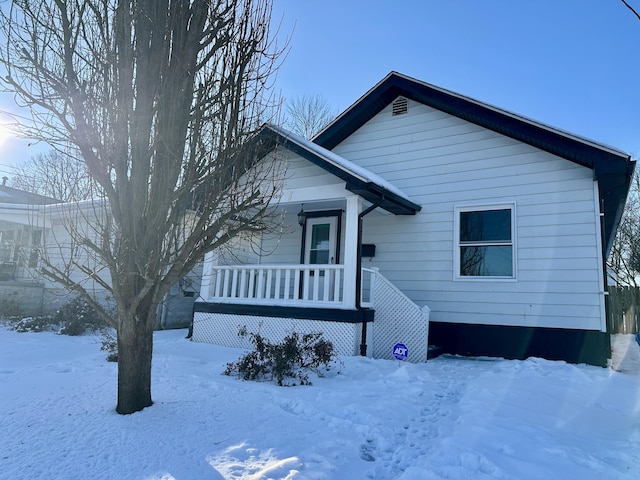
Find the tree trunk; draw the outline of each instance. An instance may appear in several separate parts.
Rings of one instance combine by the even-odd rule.
[[[155,321],[155,309],[148,304],[146,308],[140,307],[135,318],[119,318],[118,335],[118,399],[116,411],[120,414],[128,414],[136,412],[152,405],[151,392],[151,372],[153,341],[153,329]]]

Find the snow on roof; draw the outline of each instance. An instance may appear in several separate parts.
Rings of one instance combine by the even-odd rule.
[[[383,178],[376,174],[338,155],[331,151],[279,126],[268,124],[268,127],[275,131],[275,132],[301,147],[313,153],[329,163],[349,173],[364,182],[373,183],[398,196],[409,202],[413,202],[405,193]]]
[[[43,205],[59,203],[61,201],[54,198],[33,193],[23,190],[6,186],[7,185],[0,185],[0,203],[5,204],[9,203],[12,204],[37,205]]]

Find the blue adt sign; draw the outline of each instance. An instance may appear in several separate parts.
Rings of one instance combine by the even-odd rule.
[[[405,344],[401,343],[398,343],[394,345],[393,350],[393,354],[396,359],[401,361],[405,360],[408,356],[408,349]]]

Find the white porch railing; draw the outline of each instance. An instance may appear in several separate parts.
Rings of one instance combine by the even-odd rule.
[[[291,302],[350,307],[350,305],[344,305],[344,265],[314,265],[290,264],[288,265],[248,265],[212,266],[210,273],[209,286],[205,301],[228,303],[252,303],[287,304]]]
[[[361,269],[362,275],[361,274],[360,297],[360,306],[367,308],[374,308],[374,289],[377,276],[379,276],[379,268],[368,268],[364,267]]]

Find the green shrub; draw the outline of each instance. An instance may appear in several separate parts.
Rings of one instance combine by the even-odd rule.
[[[104,330],[102,334],[102,338],[101,351],[107,352],[107,356],[106,358],[108,362],[118,362],[118,353],[117,338],[114,334],[112,330]]]
[[[75,336],[84,334],[87,331],[94,331],[103,329],[107,327],[107,323],[89,303],[84,299],[80,297],[75,297],[62,306],[53,317],[53,322],[62,325],[60,334]]]
[[[52,331],[61,334],[75,336],[82,335],[88,331],[93,332],[105,329],[108,325],[100,315],[83,299],[79,297],[75,297],[64,305],[52,316],[41,316],[7,319],[6,322],[11,329],[20,332],[33,332]]]
[[[10,328],[20,333],[31,332],[53,331],[58,332],[60,328],[59,323],[56,323],[51,316],[39,316],[35,317],[27,317],[19,319],[12,319],[9,324]]]
[[[246,332],[246,328],[242,328],[238,334],[243,337],[248,335],[255,349],[244,355],[236,362],[228,363],[224,375],[235,375],[245,380],[275,380],[278,385],[295,385],[297,381],[302,385],[311,385],[309,378],[309,371],[311,371],[322,377],[321,367],[328,369],[330,365],[335,359],[334,348],[331,342],[323,338],[322,333],[299,334],[294,332],[285,337],[280,343],[273,344],[259,334]]]

